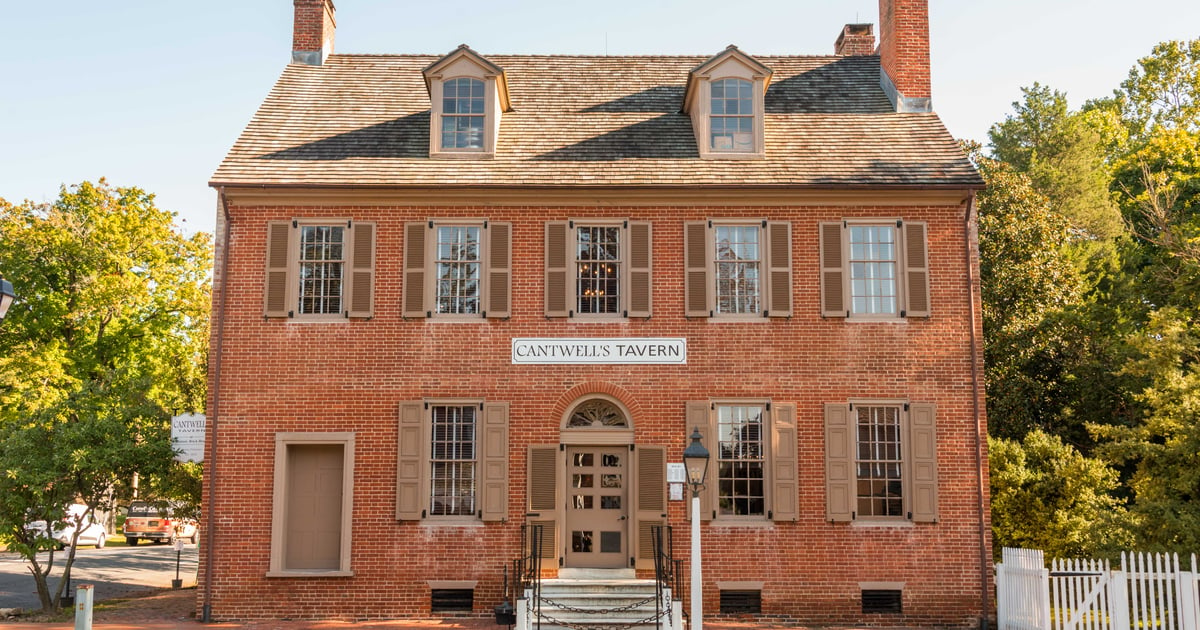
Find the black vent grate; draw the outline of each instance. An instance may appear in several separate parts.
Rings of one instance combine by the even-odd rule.
[[[720,612],[728,614],[761,614],[761,590],[720,590]]]
[[[474,589],[432,589],[431,598],[431,612],[437,613],[454,612],[471,612],[473,608],[473,601]]]
[[[862,590],[862,613],[891,613],[895,614],[902,613],[902,590]]]

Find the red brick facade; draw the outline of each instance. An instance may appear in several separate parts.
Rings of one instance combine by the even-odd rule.
[[[216,292],[224,337],[219,387],[217,483],[214,502],[216,555],[210,606],[214,618],[386,618],[430,615],[430,580],[476,580],[475,613],[484,614],[501,599],[501,568],[520,553],[519,528],[525,513],[527,445],[559,443],[562,413],[579,395],[607,392],[630,410],[636,444],[666,446],[668,462],[679,462],[686,442],[685,402],[718,398],[763,398],[797,407],[799,521],[735,527],[707,521],[703,526],[705,610],[717,610],[718,581],[762,581],[762,611],[767,618],[817,624],[974,626],[981,613],[981,559],[990,558],[986,514],[980,514],[980,474],[976,451],[983,424],[972,386],[971,315],[962,196],[907,205],[901,192],[895,206],[756,204],[736,207],[658,206],[652,204],[412,205],[396,202],[311,206],[289,202],[239,201],[238,191],[228,191],[230,249],[220,252],[229,286]],[[397,409],[399,401],[466,397],[511,403],[508,521],[449,526],[396,520]],[[937,404],[938,522],[884,526],[826,521],[823,404],[878,397]],[[268,578],[275,432],[353,432],[355,436],[352,577]],[[377,223],[374,318],[307,324],[262,316],[267,221],[307,217],[345,218]],[[818,223],[858,217],[927,221],[932,317],[871,323],[819,317]],[[653,230],[653,317],[608,323],[582,323],[543,316],[544,223],[571,218],[650,220]],[[512,222],[512,317],[452,323],[400,318],[404,223],[458,217]],[[726,322],[683,317],[683,221],[712,219],[763,218],[792,224],[793,318]],[[687,365],[512,365],[509,342],[516,337],[686,337]],[[862,583],[903,583],[903,615],[861,613]],[[668,522],[677,528],[676,555],[687,561],[685,501],[671,501]]]
[[[929,98],[931,94],[928,0],[880,0],[880,34],[879,51],[882,67],[898,91],[906,98]]]

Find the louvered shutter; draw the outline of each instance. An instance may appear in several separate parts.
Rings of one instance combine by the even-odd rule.
[[[629,298],[627,317],[650,317],[652,313],[652,257],[651,222],[630,222],[628,230],[629,238],[629,286],[628,290]]]
[[[636,449],[634,460],[635,464],[636,511],[635,516],[635,538],[633,547],[636,551],[635,567],[641,569],[654,569],[653,540],[651,534],[651,528],[656,525],[664,525],[666,521],[666,508],[665,449],[660,446],[639,446]]]
[[[771,495],[772,519],[776,521],[796,521],[798,517],[798,469],[797,453],[798,443],[796,421],[796,405],[792,403],[774,403],[771,410],[772,436],[771,451],[772,491]]]
[[[718,450],[713,438],[715,434],[711,426],[711,403],[706,401],[689,401],[686,405],[686,435],[691,436],[693,428],[699,429],[702,437],[701,442],[710,454],[710,458],[705,483],[706,487],[701,491],[701,499],[700,512],[702,521],[712,520],[713,516],[714,504],[713,497],[717,474],[717,454]],[[687,508],[688,520],[692,519],[690,500]],[[685,445],[690,443],[690,436]]]
[[[505,521],[508,515],[508,434],[509,402],[491,402],[484,405],[482,428],[479,437],[481,448],[480,458],[481,462],[481,517],[483,521]]]
[[[406,318],[423,318],[429,315],[426,299],[426,281],[427,253],[426,244],[428,224],[424,222],[405,223],[404,234],[404,262],[402,296],[402,316]]]
[[[821,276],[820,277],[821,313],[823,317],[846,317],[848,313],[848,306],[846,298],[846,286],[843,245],[843,223],[826,222],[819,225],[819,239]]]
[[[938,518],[938,484],[936,442],[936,406],[931,403],[911,403],[909,413],[909,431],[908,450],[911,517],[914,522],[936,522]]]
[[[710,289],[709,232],[707,222],[684,222],[685,292],[685,317],[711,317],[711,311],[709,294]]]
[[[558,548],[556,536],[556,525],[558,501],[557,475],[558,469],[558,446],[530,446],[528,450],[527,471],[527,511],[528,525],[543,525],[544,539],[542,554],[543,559],[555,559],[558,555]]]
[[[768,281],[767,312],[768,317],[789,317],[793,314],[792,299],[792,265],[791,222],[769,222],[767,226],[767,277]]]
[[[375,270],[376,226],[374,222],[355,222],[351,230],[352,244],[350,250],[350,292],[347,316],[357,318],[369,318],[373,316],[373,294]]]
[[[849,521],[854,519],[856,497],[855,486],[856,479],[855,462],[855,429],[849,406],[845,404],[826,404],[824,408],[825,424],[825,450],[827,519],[834,522]]]
[[[927,223],[915,221],[902,223],[904,246],[905,299],[906,317],[927,317],[931,316],[929,271],[927,237]]]
[[[567,222],[553,221],[545,224],[545,317],[568,317],[572,311],[568,297],[574,293],[571,289],[569,267],[569,262],[571,247],[570,230]]]
[[[512,223],[488,223],[488,242],[487,295],[486,318],[506,318],[511,316],[511,280],[512,254],[511,241]]]
[[[429,441],[426,430],[426,423],[423,401],[406,401],[400,403],[399,412],[397,479],[397,506],[396,515],[398,520],[419,520],[426,516],[425,469],[425,455]]]
[[[293,315],[288,299],[291,283],[289,279],[291,267],[289,258],[291,237],[293,229],[291,222],[274,221],[267,223],[266,272],[264,292],[264,317],[289,317]]]

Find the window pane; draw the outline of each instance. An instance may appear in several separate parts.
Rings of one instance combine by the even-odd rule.
[[[344,267],[343,255],[345,228],[341,226],[300,226],[299,310],[300,314],[339,314],[342,309],[342,283]]]
[[[723,515],[765,515],[765,506],[763,420],[763,407],[758,405],[724,405],[718,407],[717,430],[717,480],[719,513]]]
[[[872,226],[857,225],[849,228],[851,304],[853,312],[859,314],[897,314],[898,288],[896,281],[897,262],[895,244],[896,228],[890,225]]]
[[[717,226],[715,230],[716,246],[716,309],[718,313],[756,314],[761,312],[761,298],[759,244],[760,230],[759,226]]]
[[[478,226],[439,226],[437,230],[436,257],[437,283],[435,304],[437,313],[450,314],[479,314],[480,241],[482,229]]]
[[[476,407],[471,405],[463,406],[436,405],[431,410],[431,492],[430,515],[474,515],[476,511],[475,490],[475,441]]]
[[[576,229],[576,272],[577,298],[576,313],[586,313],[621,314],[620,282],[621,272],[621,228],[614,226],[581,226]]]
[[[710,149],[715,151],[754,152],[753,132],[754,114],[752,99],[753,88],[749,81],[738,79],[724,79],[711,83],[710,106]]]
[[[484,97],[484,84],[481,80],[466,78],[457,78],[443,83],[442,124],[442,133],[441,146],[445,149],[483,149],[483,135],[485,108]]]
[[[885,406],[881,407],[859,407],[855,408],[858,440],[856,461],[858,506],[859,514],[863,516],[903,516],[902,447],[900,440],[900,411],[898,407]]]

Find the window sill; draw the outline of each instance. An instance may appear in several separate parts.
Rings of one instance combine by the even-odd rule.
[[[875,317],[851,316],[844,318],[847,323],[864,324],[908,324],[908,318],[896,317]]]
[[[737,160],[758,159],[765,159],[765,152],[737,152],[705,151],[698,156],[702,159],[722,160],[727,159]]]
[[[707,318],[710,321],[716,323],[763,323],[771,321],[772,318],[764,316],[760,313],[755,314],[715,314]]]
[[[446,159],[489,160],[494,159],[494,154],[480,150],[465,150],[463,151],[431,151],[429,155],[430,159]]]
[[[915,528],[915,524],[912,521],[899,519],[895,520],[860,520],[852,521],[851,526],[855,528],[873,529],[886,528],[893,528],[902,529]]]
[[[341,577],[352,577],[356,574],[351,570],[273,570],[267,572],[265,577],[270,578],[318,578]]]
[[[430,529],[451,528],[484,528],[484,523],[477,519],[463,520],[448,518],[429,517],[421,521],[421,527]]]
[[[719,517],[708,522],[712,528],[727,528],[734,529],[738,528],[755,529],[774,529],[775,525],[773,521],[763,520],[742,520],[722,519]]]

